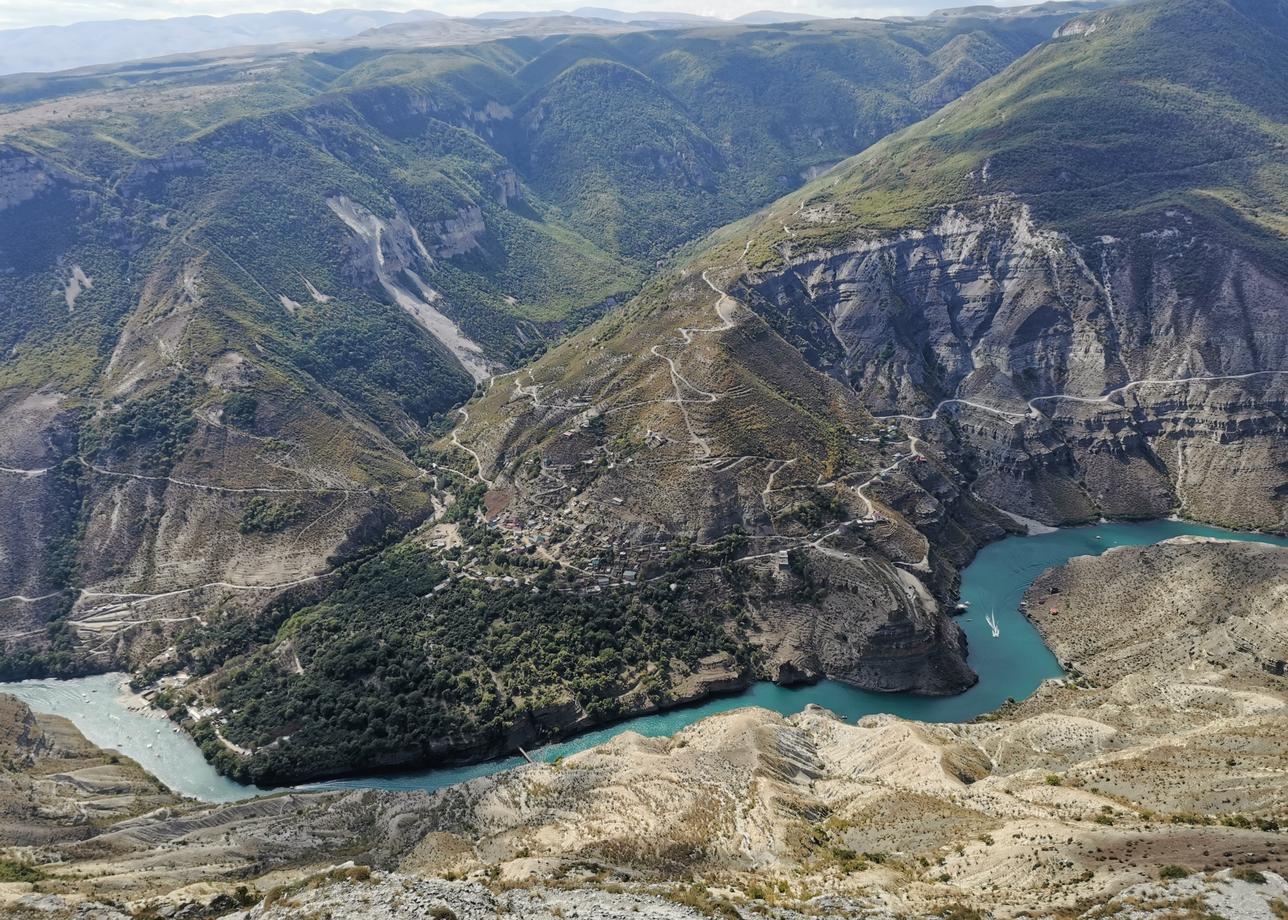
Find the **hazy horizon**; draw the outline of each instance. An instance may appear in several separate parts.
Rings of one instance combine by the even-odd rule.
[[[352,10],[402,12],[425,10],[464,18],[498,11],[535,12],[546,10],[571,10],[585,6],[605,8],[622,12],[661,11],[730,19],[765,9],[813,16],[878,18],[897,15],[922,15],[939,8],[968,4],[945,0],[722,0],[709,0],[683,9],[672,3],[626,3],[596,2],[563,4],[528,0],[480,2],[473,0],[442,0],[438,2],[419,2],[415,0],[345,0],[276,4],[268,0],[44,0],[16,0],[0,8],[0,30],[73,25],[81,23],[126,20],[160,20],[199,16],[225,16],[250,13],[300,12],[319,13],[334,10]],[[1034,0],[990,0],[987,6],[1024,6]]]

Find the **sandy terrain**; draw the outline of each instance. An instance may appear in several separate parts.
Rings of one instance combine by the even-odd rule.
[[[1076,559],[1040,578],[1030,593],[1030,608],[1057,653],[1078,663],[1069,680],[1049,682],[1031,699],[970,724],[940,726],[875,715],[851,725],[816,707],[789,719],[751,707],[708,718],[667,739],[627,734],[556,764],[535,765],[466,783],[434,795],[371,792],[282,796],[234,806],[181,809],[121,823],[86,841],[25,848],[23,857],[47,864],[40,897],[112,898],[136,910],[192,901],[225,903],[270,896],[245,917],[659,917],[926,916],[967,909],[998,916],[1283,917],[1285,902],[1288,705],[1276,644],[1288,633],[1288,550],[1259,544],[1182,540]],[[354,859],[359,869],[331,871],[340,857]]]

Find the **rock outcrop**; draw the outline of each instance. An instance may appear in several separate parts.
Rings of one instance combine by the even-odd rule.
[[[666,739],[628,733],[557,763],[530,765],[428,794],[372,792],[289,794],[235,805],[162,812],[119,823],[88,841],[60,846],[42,889],[56,895],[72,886],[86,865],[107,870],[88,890],[126,892],[136,905],[182,902],[187,897],[233,896],[239,883],[269,898],[245,916],[273,918],[323,908],[373,920],[403,908],[406,916],[431,916],[438,905],[468,916],[481,909],[538,917],[551,906],[601,917],[620,910],[687,919],[689,907],[744,918],[931,916],[958,902],[1001,915],[1078,912],[1098,903],[1125,914],[1143,897],[1164,907],[1241,898],[1259,912],[1288,894],[1281,830],[1288,689],[1273,660],[1288,629],[1288,549],[1264,544],[1182,539],[1072,560],[1035,583],[1028,607],[1055,650],[1076,658],[1078,672],[1045,685],[1031,699],[969,724],[928,724],[875,715],[851,725],[816,707],[789,718],[752,708],[707,718]],[[337,840],[360,866],[332,868]],[[263,877],[248,884],[238,867],[249,865]]]
[[[8,145],[0,145],[0,211],[7,210],[30,200],[54,183],[57,173],[51,166],[37,157]]]
[[[1104,238],[1084,248],[1058,232],[1037,227],[1021,202],[1003,197],[951,211],[926,230],[867,240],[839,250],[811,251],[785,240],[786,264],[769,275],[747,279],[747,301],[821,370],[855,385],[873,411],[914,425],[950,450],[975,474],[974,490],[1002,507],[1050,522],[1085,520],[1099,515],[1146,516],[1176,509],[1225,524],[1283,529],[1282,476],[1288,373],[1288,286],[1242,252],[1212,240],[1182,211],[1158,215],[1157,226],[1128,239]]]
[[[1197,668],[1218,669],[1227,680],[1275,684],[1271,678],[1284,677],[1288,651],[1282,622],[1288,613],[1288,552],[1276,545],[1180,537],[1149,547],[1114,547],[1098,557],[1078,557],[1039,576],[1025,594],[1026,609],[1057,656],[1094,681],[1108,683],[1163,671],[1174,674]]]

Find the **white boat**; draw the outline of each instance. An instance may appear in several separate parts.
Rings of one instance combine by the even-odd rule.
[[[1000,630],[995,618],[995,612],[990,612],[988,616],[984,619],[990,628],[993,637],[995,638],[1000,636]]]

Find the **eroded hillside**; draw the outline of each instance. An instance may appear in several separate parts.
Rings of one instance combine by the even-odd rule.
[[[264,640],[294,607],[329,591],[339,565],[393,540],[441,508],[450,479],[427,448],[479,381],[520,363],[633,292],[657,260],[719,223],[744,214],[998,70],[1068,17],[1060,12],[1010,21],[959,17],[919,23],[844,23],[583,35],[552,34],[550,21],[492,43],[415,48],[414,35],[310,48],[187,56],[160,63],[0,81],[0,508],[4,512],[0,575],[8,674],[61,673],[116,664],[175,667],[174,633],[260,615],[255,637],[221,653],[235,655]]]
[[[437,907],[534,917],[551,908],[677,918],[715,910],[728,917],[938,916],[960,904],[998,916],[1140,916],[1140,911],[1217,910],[1239,903],[1250,917],[1285,904],[1282,765],[1288,713],[1280,645],[1288,625],[1288,550],[1270,545],[1182,538],[1073,560],[1036,582],[1025,599],[1046,641],[1077,664],[1069,678],[1047,683],[1033,698],[966,725],[933,725],[874,715],[850,725],[817,708],[789,718],[750,708],[708,718],[667,739],[626,735],[559,763],[535,765],[462,784],[431,796],[368,792],[287,796],[124,823],[92,840],[29,852],[42,861],[57,856],[40,888],[67,897],[111,890],[135,908],[281,885],[251,916],[296,916],[298,911],[329,909],[374,919],[400,910],[431,917]],[[347,841],[345,855],[376,869],[331,872],[336,835]],[[250,861],[258,878],[247,879],[235,868]]]
[[[1195,0],[1134,5],[1083,19],[938,114],[888,139],[755,216],[717,231],[695,255],[659,272],[634,299],[519,370],[493,375],[433,457],[456,502],[440,519],[354,576],[360,588],[307,608],[307,599],[239,634],[197,629],[178,657],[203,664],[186,697],[220,711],[197,729],[224,768],[265,781],[387,757],[471,757],[762,678],[789,682],[826,675],[869,689],[953,693],[971,684],[960,632],[949,617],[959,570],[982,542],[1027,525],[1178,513],[1231,526],[1283,529],[1285,512],[1284,199],[1272,161],[1286,134],[1280,97],[1256,92],[1259,83],[1281,81],[1286,37],[1279,7]],[[389,725],[416,721],[406,676],[451,660],[460,678],[433,680],[436,740],[400,750]],[[338,708],[317,703],[358,669],[369,681]],[[420,593],[381,587],[405,565],[424,566]],[[1180,65],[1163,51],[1190,39],[1201,67]],[[1265,68],[1228,62],[1231,43],[1255,49]],[[397,667],[367,659],[371,644],[396,650]],[[1158,149],[1134,124],[1185,140]],[[1101,106],[1102,81],[1119,80],[1124,90]],[[599,602],[620,632],[582,609]],[[1111,192],[1096,172],[1097,156],[1112,168]],[[431,625],[406,642],[407,629],[422,618]]]

